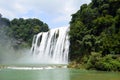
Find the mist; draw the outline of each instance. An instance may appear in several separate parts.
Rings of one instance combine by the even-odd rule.
[[[22,60],[23,56],[24,58],[26,54],[27,56],[30,52],[30,49],[23,48],[21,49],[17,49],[19,50],[14,49],[13,45],[14,46],[15,46],[17,41],[18,40],[16,40],[13,38],[6,35],[7,29],[9,27],[0,26],[0,64],[17,64],[21,62],[25,62],[23,61],[19,61]]]
[[[33,65],[38,64],[67,64],[68,62],[69,43],[68,36],[67,37],[67,32],[69,28],[67,27],[63,27],[54,29],[50,31],[49,30],[49,34],[44,33],[40,34],[46,36],[42,38],[41,45],[38,46],[38,45],[35,46],[36,43],[38,43],[39,39],[35,41],[37,42],[32,45],[32,48],[23,48],[17,49],[17,46],[15,46],[20,44],[18,44],[19,40],[18,41],[13,38],[6,35],[7,31],[6,28],[2,27],[0,27],[0,64],[28,64],[26,65],[31,64],[35,64]],[[56,35],[59,34],[58,38],[53,36]],[[50,34],[53,34],[48,38],[47,38],[49,35]],[[51,42],[53,38],[53,42],[51,44]],[[48,45],[44,44],[46,43],[50,45]],[[39,38],[39,37],[40,36],[36,37]],[[60,33],[55,33],[58,32]],[[56,43],[55,41],[56,39]],[[54,46],[53,44],[54,42]],[[34,48],[34,52],[33,50]],[[38,48],[35,48],[36,47]],[[40,52],[41,51],[43,52]],[[44,52],[45,51],[47,52]]]
[[[31,48],[30,47],[28,48],[19,48],[18,50],[16,45],[19,45],[16,43],[20,41],[17,41],[17,40],[13,38],[8,36],[7,34],[6,36],[7,30],[8,27],[2,27],[4,26],[0,27],[0,64],[4,64],[7,65],[5,64],[9,65],[14,64],[14,65],[19,64],[28,64],[26,65],[31,64],[42,64],[46,62],[40,61],[42,60],[38,58],[40,57],[37,58],[37,55],[33,55],[31,52]]]

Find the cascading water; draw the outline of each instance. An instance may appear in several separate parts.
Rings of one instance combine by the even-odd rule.
[[[31,50],[33,55],[35,59],[36,60],[40,62],[40,63],[44,63],[57,64],[67,64],[68,62],[68,58],[69,46],[70,42],[69,44],[69,38],[68,34],[69,28],[67,27],[63,27],[59,28],[53,29],[47,32],[42,32],[34,36]]]

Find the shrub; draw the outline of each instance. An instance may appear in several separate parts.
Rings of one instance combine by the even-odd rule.
[[[110,54],[103,57],[102,57],[100,53],[94,53],[92,54],[91,54],[86,65],[88,66],[85,68],[89,69],[93,69],[105,71],[120,71],[120,62],[119,59],[118,61],[119,57],[116,57],[116,59],[114,55],[110,55]]]

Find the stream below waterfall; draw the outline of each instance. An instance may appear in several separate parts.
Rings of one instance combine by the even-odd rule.
[[[47,67],[48,66],[44,67],[46,66],[42,67],[28,67],[24,66],[26,67],[13,67],[1,68],[0,71],[0,80],[120,80],[120,72],[111,72],[95,71],[91,71],[76,69],[70,69],[62,67],[61,68],[59,67],[54,68],[49,66]]]

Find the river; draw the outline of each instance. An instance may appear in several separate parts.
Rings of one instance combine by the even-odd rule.
[[[120,80],[120,73],[118,72],[110,72],[96,71],[92,71],[84,70],[76,69],[60,68],[52,68],[48,67],[44,68],[33,68],[27,67],[21,68],[13,67],[15,68],[7,67],[9,68],[0,69],[0,80]]]

